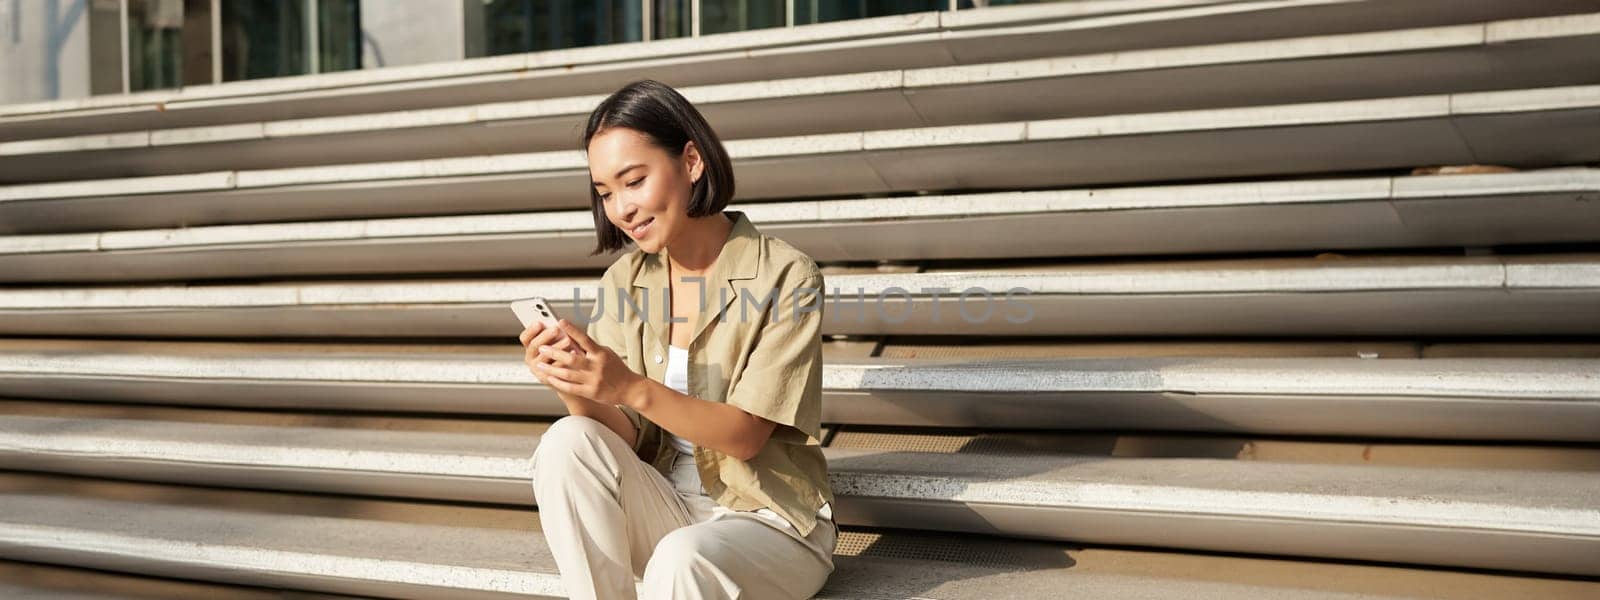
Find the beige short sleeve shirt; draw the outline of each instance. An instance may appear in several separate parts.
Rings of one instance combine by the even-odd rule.
[[[767,444],[748,462],[696,445],[694,454],[706,493],[719,504],[745,512],[767,507],[793,524],[803,537],[817,525],[817,510],[834,499],[820,442],[822,379],[821,329],[826,289],[822,273],[812,258],[781,240],[760,233],[742,211],[729,211],[735,223],[699,296],[703,301],[688,350],[688,390],[692,397],[731,404],[777,424]],[[664,382],[669,342],[670,292],[666,250],[652,255],[636,248],[615,261],[601,278],[598,297],[587,330],[591,338],[615,351],[633,371]],[[627,406],[620,406],[637,429],[635,453],[667,476],[675,453],[661,428]]]

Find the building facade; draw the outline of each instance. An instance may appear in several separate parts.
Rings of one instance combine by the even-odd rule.
[[[0,65],[6,84],[0,91],[0,104],[55,100],[256,79],[457,60],[477,57],[705,35],[938,10],[958,10],[1025,0],[499,0],[0,0]]]

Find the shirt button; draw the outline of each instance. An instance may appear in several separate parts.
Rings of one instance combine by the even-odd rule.
[[[654,357],[654,362],[658,364],[662,363],[663,359],[662,355],[658,354],[657,353]]]

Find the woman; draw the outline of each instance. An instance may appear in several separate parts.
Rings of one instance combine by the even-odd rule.
[[[630,239],[637,247],[614,262],[601,278],[599,310],[585,331],[565,320],[549,330],[536,323],[521,333],[527,365],[539,381],[556,391],[570,412],[543,434],[533,457],[533,484],[542,526],[567,592],[574,598],[634,598],[636,577],[648,598],[805,598],[817,593],[831,573],[838,530],[832,519],[832,494],[820,445],[822,274],[813,260],[784,241],[759,233],[742,212],[723,210],[735,192],[731,164],[721,143],[699,112],[671,87],[646,79],[626,86],[605,99],[590,115],[585,135],[599,253],[618,250]]]

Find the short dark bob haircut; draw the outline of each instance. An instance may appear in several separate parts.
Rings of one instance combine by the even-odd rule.
[[[704,165],[701,177],[694,183],[687,213],[689,217],[704,217],[722,212],[734,195],[735,183],[731,162],[719,138],[698,110],[676,90],[658,81],[646,79],[629,83],[603,100],[589,116],[583,140],[583,148],[586,154],[590,142],[597,133],[615,127],[637,130],[653,144],[680,159],[687,141],[693,141]],[[598,244],[590,256],[618,251],[632,240],[608,220],[599,193],[588,185]]]

